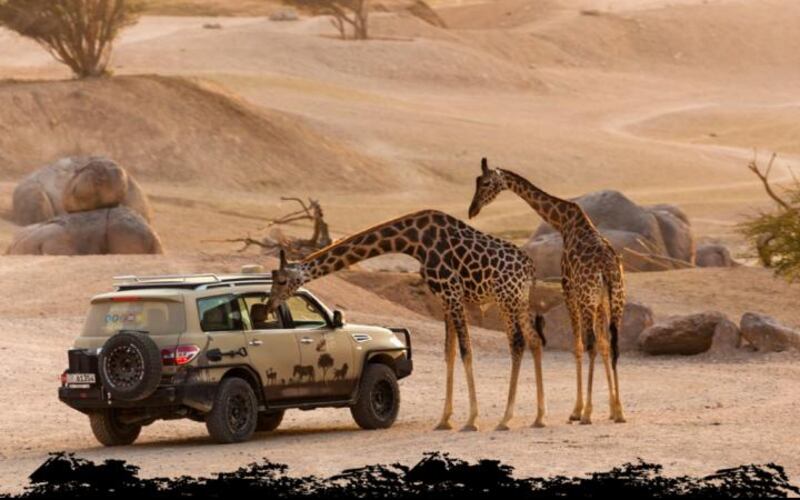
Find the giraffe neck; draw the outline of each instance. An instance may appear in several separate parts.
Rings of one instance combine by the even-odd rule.
[[[507,188],[522,198],[541,216],[543,220],[559,231],[563,231],[570,223],[581,219],[582,209],[574,202],[556,197],[540,189],[521,176],[508,170],[500,169],[506,181]]]
[[[422,241],[424,229],[430,224],[430,211],[423,211],[385,222],[336,242],[308,256],[299,263],[303,273],[304,283],[337,271],[364,260],[380,255],[390,253],[404,253],[422,262],[425,253]]]

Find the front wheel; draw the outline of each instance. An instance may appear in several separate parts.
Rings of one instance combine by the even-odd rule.
[[[356,404],[351,407],[351,413],[356,423],[363,429],[383,429],[391,427],[398,414],[400,403],[400,394],[396,376],[393,370],[386,365],[378,364],[371,364],[366,367],[359,390],[359,395]]]
[[[142,426],[138,424],[129,424],[121,422],[118,410],[113,409],[107,409],[89,414],[90,425],[95,438],[102,444],[106,446],[116,446],[132,444],[139,436]]]
[[[258,402],[250,384],[241,378],[229,378],[223,380],[218,387],[211,411],[206,418],[206,426],[211,437],[218,443],[230,443],[246,441],[252,436],[256,428],[258,413]]]

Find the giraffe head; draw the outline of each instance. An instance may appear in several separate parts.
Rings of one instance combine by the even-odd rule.
[[[280,265],[278,270],[272,271],[272,285],[269,298],[266,307],[268,312],[273,312],[282,303],[292,295],[306,280],[305,273],[300,263],[288,263],[284,251],[282,248],[280,251]]]
[[[469,210],[469,219],[477,216],[482,208],[494,200],[498,194],[507,188],[506,182],[502,173],[498,170],[489,168],[487,159],[483,157],[481,165],[482,170],[481,175],[476,178],[476,188]]]

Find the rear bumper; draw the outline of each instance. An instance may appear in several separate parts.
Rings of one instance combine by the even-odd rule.
[[[59,400],[71,407],[82,412],[88,412],[96,409],[107,408],[149,408],[187,406],[203,411],[210,411],[217,386],[211,384],[187,384],[174,386],[161,386],[150,396],[141,400],[131,401],[113,399],[99,387],[84,389],[77,389],[65,387],[59,388],[58,393]]]

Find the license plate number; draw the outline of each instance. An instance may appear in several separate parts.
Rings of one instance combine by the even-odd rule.
[[[67,385],[80,384],[95,384],[96,380],[95,374],[91,373],[76,373],[72,374],[67,374]]]

